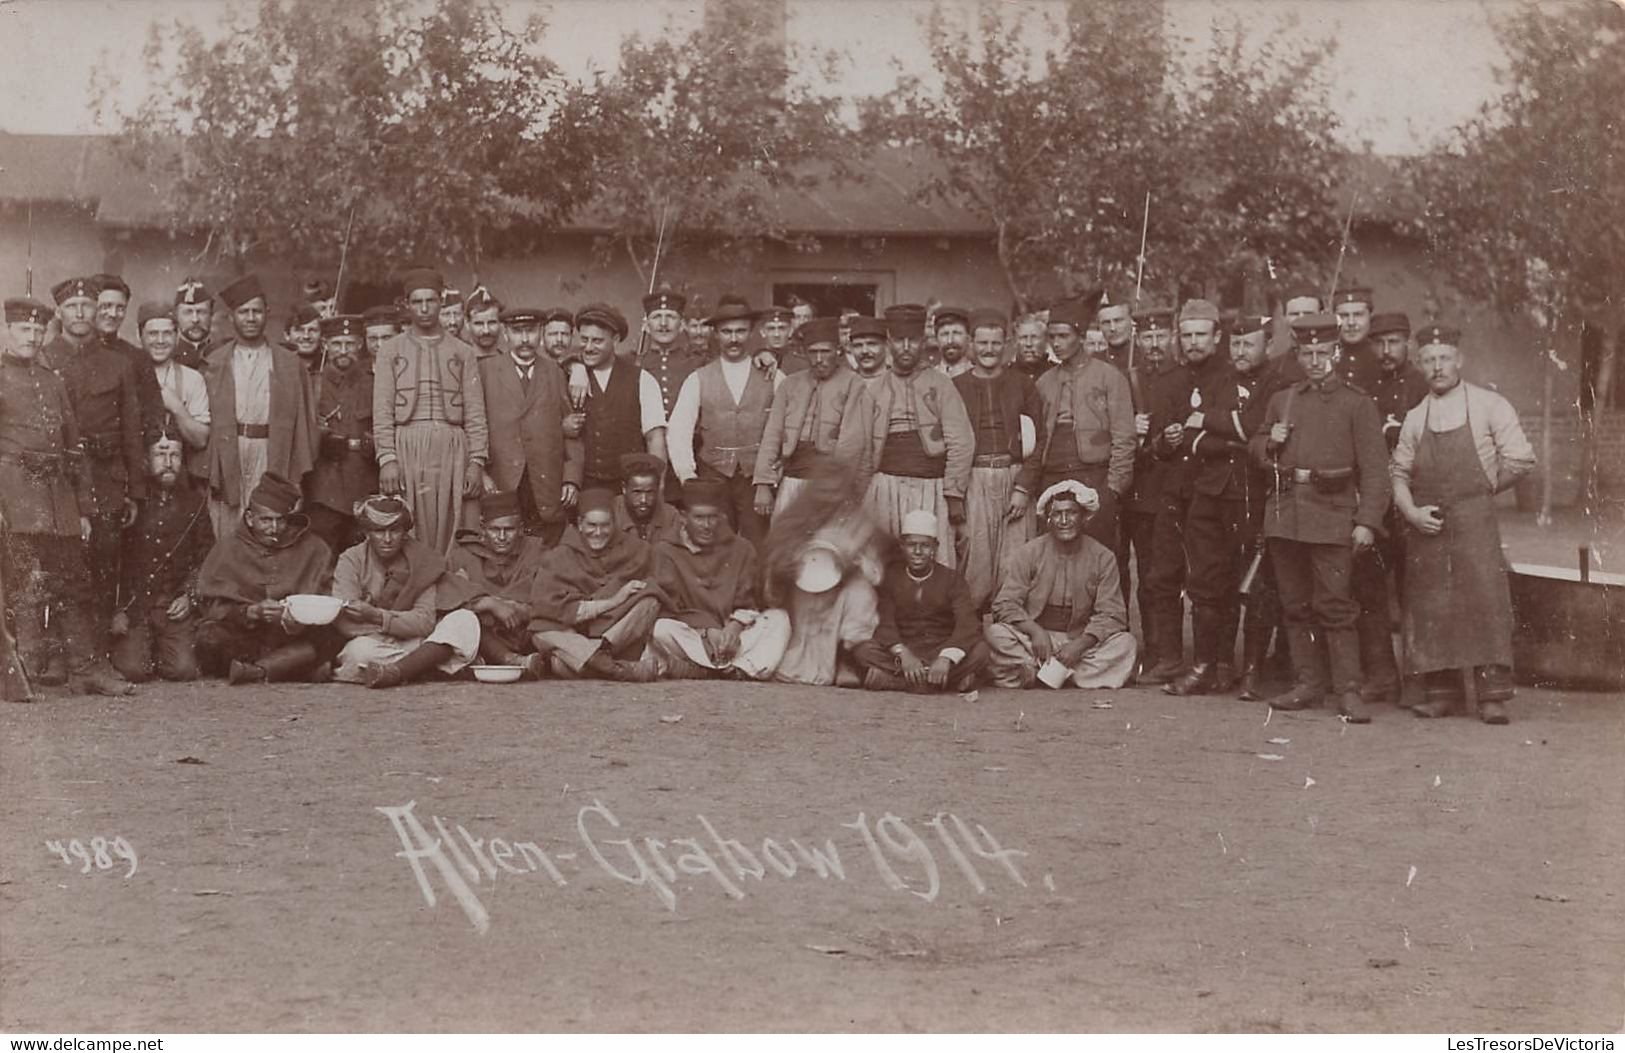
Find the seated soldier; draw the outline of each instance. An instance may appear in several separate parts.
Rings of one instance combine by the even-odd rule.
[[[449,560],[450,574],[462,583],[463,607],[477,615],[481,628],[479,658],[489,664],[522,666],[531,679],[540,679],[547,664],[534,652],[527,625],[531,617],[530,598],[537,573],[549,550],[541,537],[525,535],[519,495],[511,490],[483,494],[479,500],[480,530],[459,530]]]
[[[990,607],[994,620],[984,632],[992,653],[990,663],[995,683],[1004,687],[1030,687],[1044,664],[1053,658],[1068,671],[1066,678],[1081,688],[1121,688],[1133,671],[1137,647],[1129,628],[1113,551],[1083,533],[1084,526],[1100,506],[1096,491],[1077,481],[1063,480],[1047,488],[1037,503],[1037,515],[1048,522],[1048,533],[1008,551],[1002,571],[1002,582]]]
[[[309,531],[308,519],[296,511],[300,498],[299,488],[275,473],[266,473],[245,502],[241,520],[234,534],[216,540],[199,573],[197,589],[202,611],[196,635],[196,652],[202,672],[213,676],[225,674],[231,684],[300,679],[314,671],[320,661],[317,639],[321,635],[290,619],[281,600],[288,595],[328,592],[330,555],[327,545]]]
[[[113,664],[126,679],[138,683],[150,680],[154,674],[171,681],[196,680],[199,674],[193,639],[194,624],[192,600],[200,568],[214,541],[203,489],[193,489],[183,465],[184,449],[181,440],[164,435],[149,447],[149,474],[154,482],[134,524],[123,535],[121,607],[112,619]]]
[[[658,671],[652,656],[644,655],[661,604],[649,582],[653,576],[653,551],[647,542],[614,526],[614,496],[609,490],[595,489],[581,494],[577,527],[566,530],[557,547],[547,553],[535,578],[530,604],[532,640],[538,653],[547,654],[554,674],[563,678],[590,676],[629,682],[645,682],[655,679]]]
[[[786,648],[790,632],[789,616],[782,610],[761,610],[757,553],[751,543],[731,530],[727,518],[730,496],[725,485],[696,479],[683,487],[684,513],[675,537],[662,538],[655,543],[655,582],[662,593],[663,615],[653,627],[652,643],[663,676],[679,678],[703,678],[728,675],[761,680],[772,676]]]
[[[365,540],[342,553],[334,570],[333,595],[346,601],[334,627],[347,640],[337,656],[333,679],[381,688],[395,687],[435,670],[448,675],[457,673],[474,660],[479,651],[480,629],[478,618],[471,610],[454,610],[440,618],[437,607],[447,563],[437,551],[412,536],[413,518],[409,507],[399,499],[376,494],[355,506],[355,518]]]
[[[854,646],[853,655],[864,668],[863,686],[873,690],[930,692],[971,690],[981,677],[990,658],[969,588],[959,574],[937,561],[938,523],[933,513],[921,510],[904,515],[900,540],[903,558],[888,565],[879,592],[879,624],[872,639]]]

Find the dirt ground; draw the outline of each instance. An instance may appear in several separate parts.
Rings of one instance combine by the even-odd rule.
[[[1503,729],[1464,719],[1428,722],[1385,708],[1370,727],[1345,726],[1327,712],[1287,714],[1230,699],[1176,700],[1151,691],[982,692],[976,701],[730,683],[508,687],[148,687],[132,702],[60,698],[0,708],[0,1030],[44,1032],[250,1030],[1097,1030],[1614,1031],[1625,1021],[1625,764],[1625,699],[1524,690]],[[457,851],[431,849],[438,816]]]

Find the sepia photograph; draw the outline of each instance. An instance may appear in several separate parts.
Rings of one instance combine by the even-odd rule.
[[[1101,1035],[1110,1049],[1237,1048],[1235,1036],[1384,1036],[1410,1050],[1609,1050],[1625,1023],[1625,0],[0,0],[0,964],[0,1033],[13,1051],[244,1048],[283,1034],[372,1049],[426,1035],[957,1035]]]

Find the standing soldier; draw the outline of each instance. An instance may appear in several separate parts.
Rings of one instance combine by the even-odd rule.
[[[727,515],[734,530],[758,548],[766,535],[766,518],[756,511],[754,471],[772,407],[775,389],[785,374],[775,371],[770,375],[754,367],[747,353],[752,314],[742,304],[712,318],[720,343],[720,357],[690,374],[684,381],[670,417],[668,436],[671,465],[678,480],[685,486],[697,477],[723,485],[729,495]]]
[[[1082,352],[1084,334],[1094,319],[1098,292],[1052,307],[1047,328],[1049,345],[1060,362],[1036,381],[1045,405],[1044,442],[1040,448],[1041,468],[1040,487],[1044,490],[1063,480],[1078,481],[1096,492],[1100,508],[1085,523],[1083,531],[1113,551],[1118,545],[1118,502],[1131,484],[1136,444],[1132,396],[1127,378],[1119,370]]]
[[[95,338],[94,319],[100,290],[94,279],[80,278],[63,281],[53,288],[63,333],[43,350],[42,361],[62,376],[85,449],[80,471],[88,478],[89,502],[79,510],[92,524],[87,551],[91,642],[98,659],[106,654],[107,635],[118,594],[121,530],[135,521],[139,503],[147,496],[147,471],[143,433],[145,424],[133,360]],[[155,377],[146,369],[147,379],[156,387]]]
[[[295,355],[266,341],[267,300],[256,275],[246,275],[222,290],[221,299],[230,308],[235,337],[212,350],[205,370],[212,418],[208,454],[212,526],[217,540],[234,536],[241,519],[245,501],[267,471],[298,484],[315,463],[317,450],[315,414],[304,369]]]
[[[579,440],[565,435],[564,420],[572,413],[562,372],[541,355],[543,310],[536,308],[512,308],[499,315],[506,335],[507,353],[483,356],[479,363],[490,436],[490,458],[482,482],[482,493],[508,492],[517,495],[526,533],[545,537],[549,545],[555,544],[565,528],[568,509],[574,504],[581,480],[582,462]]]
[[[1266,506],[1264,528],[1284,610],[1296,683],[1290,690],[1268,700],[1275,709],[1296,710],[1316,705],[1330,688],[1339,713],[1351,723],[1366,723],[1371,719],[1360,694],[1361,672],[1357,623],[1359,608],[1350,587],[1355,555],[1372,547],[1390,498],[1386,451],[1374,400],[1349,387],[1335,371],[1337,321],[1321,313],[1300,318],[1292,326],[1299,343],[1298,359],[1308,378],[1277,393],[1270,401],[1262,430],[1250,440],[1253,456],[1270,474],[1274,491]],[[1330,677],[1315,642],[1317,633],[1324,637],[1330,661]]]
[[[1044,421],[1044,407],[1035,385],[1027,375],[1004,365],[1007,321],[998,311],[980,310],[970,313],[972,371],[953,379],[972,423],[974,448],[971,473],[966,498],[966,551],[962,575],[973,609],[986,608],[996,590],[1004,552],[1031,539],[1037,531],[1031,504],[1038,480],[1039,460],[1032,455],[1043,437],[1036,431]],[[1032,442],[1025,441],[1024,428],[1032,429]]]
[[[44,365],[40,354],[51,311],[31,298],[12,298],[4,303],[9,345],[0,354],[0,539],[18,655],[38,672],[37,682],[53,686],[68,682],[70,669],[80,690],[93,694],[128,694],[132,686],[108,669],[94,645],[107,627],[93,632],[82,543],[90,537],[91,523],[80,511],[92,503],[90,475],[75,469],[80,438],[64,380]],[[49,634],[44,620],[48,603],[53,617]]]
[[[642,304],[644,312],[643,329],[649,345],[637,353],[635,363],[655,379],[660,388],[664,411],[669,423],[684,384],[688,377],[711,360],[702,347],[697,348],[690,342],[682,315],[687,303],[685,296],[663,288],[644,297]],[[668,466],[663,483],[664,493],[668,502],[676,502],[680,493],[680,479],[673,464]],[[671,433],[668,427],[668,448]]]
[[[466,317],[464,295],[459,289],[448,287],[441,291],[441,305],[439,313],[441,327],[446,333],[459,340],[464,339],[464,332]]]
[[[211,339],[213,311],[213,297],[201,280],[188,276],[177,288],[174,300],[176,319],[179,332],[175,353],[175,360],[186,367],[202,371],[208,355],[216,345]]]
[[[1106,347],[1099,357],[1128,375],[1134,335],[1134,324],[1131,299],[1127,294],[1117,291],[1112,291],[1103,296],[1095,321],[1105,341]]]
[[[900,537],[903,518],[912,511],[928,511],[937,517],[939,533],[938,559],[952,570],[962,564],[955,537],[965,518],[965,495],[970,481],[975,439],[969,415],[954,383],[939,371],[921,368],[924,319],[905,316],[886,322],[892,368],[868,390],[875,403],[870,436],[876,464],[866,497],[868,510],[882,530],[891,537]]]
[[[365,327],[362,315],[336,315],[320,322],[325,361],[316,406],[319,435],[318,459],[306,481],[306,513],[310,521],[310,532],[325,542],[334,558],[357,541],[353,510],[356,505],[377,491],[378,475],[372,435],[374,378],[370,359],[364,356]]]
[[[1045,320],[1036,314],[1029,314],[1021,317],[1015,322],[1016,348],[1013,364],[1016,369],[1024,373],[1036,382],[1052,366],[1047,341]]]
[[[822,463],[838,462],[857,477],[867,475],[872,404],[865,386],[845,363],[839,349],[837,318],[815,318],[803,325],[797,335],[809,360],[809,369],[786,377],[776,390],[754,467],[755,513],[766,519],[788,505]]]
[[[667,462],[667,420],[659,384],[648,372],[631,363],[620,361],[615,348],[629,334],[626,320],[618,309],[603,303],[591,303],[581,309],[573,319],[580,339],[582,360],[588,371],[589,391],[582,434],[584,459],[582,489],[620,490],[622,482],[621,459],[626,454],[647,452]]]
[[[411,329],[386,341],[374,366],[373,423],[381,492],[404,500],[421,540],[442,557],[450,551],[463,516],[464,502],[478,497],[488,456],[488,435],[484,398],[475,349],[441,328],[440,297],[444,282],[438,271],[415,267],[402,277],[411,315]]]
[[[790,308],[774,305],[764,309],[755,315],[761,344],[761,351],[756,360],[759,365],[770,355],[772,362],[782,373],[793,373],[805,370],[808,364],[805,357],[791,341],[793,314]]]
[[[1283,320],[1285,324],[1279,327],[1271,344],[1270,357],[1284,356],[1295,361],[1296,355],[1291,323],[1304,316],[1324,312],[1326,308],[1317,289],[1307,283],[1296,283],[1287,287],[1283,295]]]
[[[148,373],[148,357],[141,349],[118,335],[127,315],[131,297],[131,289],[119,275],[104,273],[91,277],[99,289],[95,315],[96,338],[106,347],[119,353],[130,361],[136,384],[141,413],[143,442],[150,445],[163,431],[164,404],[155,378]]]
[[[1428,719],[1448,715],[1464,703],[1462,672],[1472,670],[1481,720],[1489,724],[1507,724],[1505,704],[1512,696],[1512,636],[1515,623],[1492,497],[1512,486],[1535,466],[1535,457],[1513,407],[1499,394],[1460,380],[1459,331],[1432,324],[1422,329],[1418,341],[1430,394],[1406,416],[1391,464],[1396,505],[1414,533],[1407,541],[1404,617],[1407,662],[1411,672],[1426,677],[1426,701],[1413,712]]]
[[[1140,683],[1165,683],[1183,669],[1182,632],[1173,639],[1171,653],[1165,656],[1157,630],[1155,591],[1150,585],[1153,573],[1156,520],[1162,501],[1163,466],[1152,447],[1150,425],[1160,386],[1175,370],[1171,352],[1172,312],[1148,306],[1134,311],[1136,364],[1127,374],[1135,409],[1136,448],[1131,486],[1122,503],[1118,546],[1122,588],[1126,604],[1130,590],[1129,564],[1132,558],[1135,599],[1138,606],[1143,643],[1140,652]],[[1170,569],[1168,585],[1176,598],[1184,586],[1183,559]]]

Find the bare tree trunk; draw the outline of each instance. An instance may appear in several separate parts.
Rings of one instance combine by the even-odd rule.
[[[1027,301],[1015,279],[1008,243],[1007,223],[1001,219],[997,224],[996,250],[1002,273],[1012,297],[1012,303],[1018,316],[1027,312]],[[1013,326],[1016,319],[1012,317],[1011,322]]]
[[[1555,316],[1549,321],[1546,333],[1548,346],[1541,351],[1543,392],[1542,409],[1542,428],[1540,461],[1543,468],[1541,490],[1540,506],[1536,519],[1537,525],[1544,527],[1551,523],[1551,518],[1554,467],[1552,459],[1552,432],[1554,420],[1553,406],[1554,396],[1554,377],[1552,357],[1555,353],[1556,331]]]

